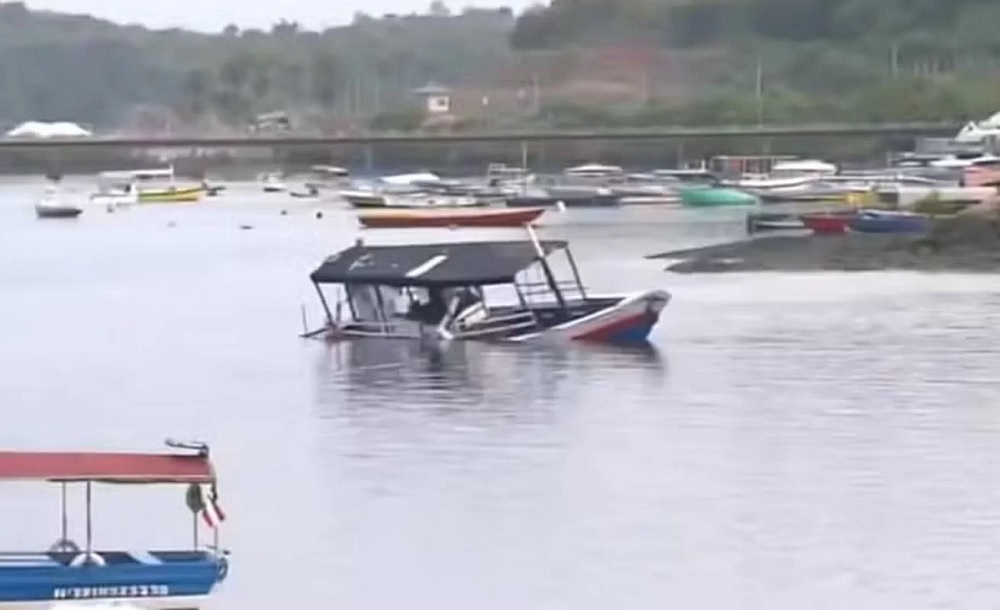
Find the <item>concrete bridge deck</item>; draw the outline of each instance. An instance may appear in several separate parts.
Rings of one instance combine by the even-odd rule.
[[[0,138],[0,149],[137,148],[301,148],[346,145],[411,144],[421,145],[467,143],[531,143],[585,141],[656,141],[728,138],[832,137],[888,136],[947,137],[954,135],[962,127],[957,122],[938,123],[828,124],[695,127],[656,129],[604,130],[572,130],[515,132],[436,134],[378,134],[344,137],[288,135],[223,137],[163,137],[153,138],[98,136],[94,137],[26,139],[22,138]]]

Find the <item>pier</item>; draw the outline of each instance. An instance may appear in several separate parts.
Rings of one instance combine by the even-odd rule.
[[[956,122],[926,123],[836,124],[685,127],[656,129],[527,131],[516,132],[426,134],[380,134],[341,136],[303,135],[279,135],[223,137],[126,137],[105,136],[72,138],[42,138],[38,139],[0,138],[0,149],[13,150],[36,149],[79,149],[222,148],[231,149],[270,148],[312,148],[345,145],[411,144],[420,145],[471,143],[532,143],[593,141],[598,142],[638,142],[771,138],[794,137],[863,137],[892,136],[915,137],[950,137],[962,127]]]

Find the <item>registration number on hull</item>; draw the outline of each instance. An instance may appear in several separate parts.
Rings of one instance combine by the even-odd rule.
[[[54,588],[52,598],[57,600],[72,599],[128,598],[141,597],[161,597],[170,595],[169,587],[165,585],[131,585],[127,586],[68,587]]]

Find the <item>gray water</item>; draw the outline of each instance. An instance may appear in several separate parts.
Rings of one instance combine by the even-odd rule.
[[[588,286],[605,291],[664,287],[675,293],[648,350],[548,349],[460,344],[437,356],[399,342],[363,342],[332,347],[298,339],[303,303],[310,322],[320,321],[306,275],[322,257],[349,244],[358,235],[352,215],[336,206],[256,194],[251,186],[194,206],[147,206],[111,214],[92,208],[76,221],[38,221],[30,207],[40,187],[12,182],[0,186],[0,446],[15,448],[156,450],[164,436],[195,437],[212,442],[227,519],[222,541],[233,551],[233,571],[212,606],[226,610],[275,607],[492,609],[831,608],[994,608],[1000,591],[1000,357],[1000,279],[983,276],[892,274],[670,276],[642,254],[726,239],[742,231],[740,213],[645,209],[576,211],[551,215],[542,235],[571,238]],[[181,489],[101,489],[95,504],[97,545],[104,548],[165,547],[189,542],[190,522]],[[23,550],[46,546],[58,537],[58,491],[42,484],[5,484],[0,491],[5,511],[0,546]],[[409,240],[414,232],[367,232],[369,240]],[[419,238],[460,238],[462,234],[429,231]],[[82,510],[74,511],[73,532],[81,540]]]

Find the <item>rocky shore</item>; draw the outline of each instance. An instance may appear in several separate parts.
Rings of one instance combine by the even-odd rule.
[[[995,217],[972,215],[939,220],[926,235],[898,235],[850,233],[839,235],[817,236],[812,235],[770,236],[721,245],[655,254],[647,258],[678,260],[667,267],[668,272],[687,273],[771,271],[809,271],[826,270],[849,271],[898,270],[982,272],[1000,272],[1000,221]]]

